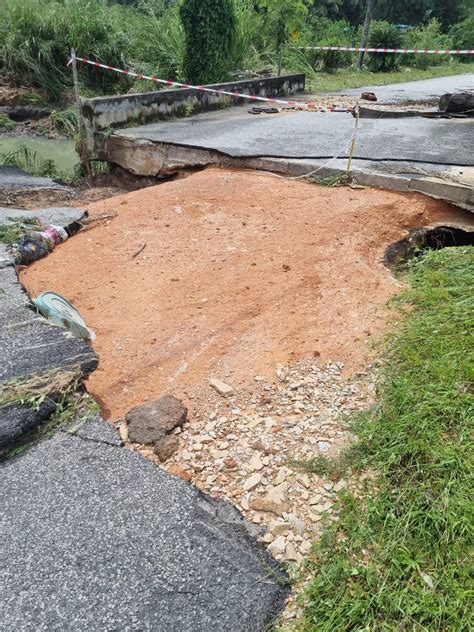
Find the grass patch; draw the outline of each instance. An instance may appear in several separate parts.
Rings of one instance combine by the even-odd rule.
[[[358,437],[355,459],[358,465],[378,472],[370,494],[359,499],[347,493],[342,495],[339,521],[328,528],[306,566],[312,578],[300,598],[305,611],[297,627],[304,631],[374,631],[468,630],[472,603],[472,494],[472,460],[474,335],[472,278],[474,274],[474,247],[429,251],[411,266],[406,276],[412,287],[396,300],[405,317],[389,339],[380,404],[360,420],[356,429]],[[330,464],[315,463],[316,472]]]
[[[2,114],[0,114],[0,130],[3,130],[10,131],[16,128],[16,122],[12,120],[9,116]]]
[[[0,408],[14,404],[27,404],[36,409],[48,398],[57,399],[58,392],[64,396],[76,390],[80,379],[80,373],[77,371],[67,371],[60,369],[34,375],[24,379],[19,379],[11,380],[0,385]]]
[[[7,220],[11,223],[0,225],[0,242],[11,244],[15,244],[20,240],[23,235],[27,234],[31,230],[40,228],[40,221],[36,218],[8,217]]]
[[[71,138],[77,135],[79,131],[76,107],[75,106],[71,106],[63,110],[58,110],[51,115],[51,118],[57,130],[64,135]]]
[[[313,458],[305,460],[288,459],[289,464],[294,468],[320,476],[327,477],[332,480],[336,481],[349,476],[353,473],[354,469],[358,470],[361,469],[361,463],[365,462],[366,452],[366,447],[358,443],[355,443],[341,453],[339,456],[331,458],[323,455],[318,455]]]
[[[361,87],[371,85],[385,85],[420,80],[466,73],[474,72],[474,63],[451,62],[451,63],[430,67],[425,69],[407,68],[392,72],[378,73],[366,71],[356,71],[352,68],[342,69],[335,73],[316,72],[306,68],[308,75],[307,90],[314,92],[329,92]]]

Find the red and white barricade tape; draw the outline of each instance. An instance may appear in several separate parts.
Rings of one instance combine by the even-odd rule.
[[[300,48],[307,50],[330,51],[357,52],[398,54],[406,54],[455,55],[470,55],[474,54],[474,49],[455,49],[451,50],[437,49],[409,49],[375,48],[348,47],[316,46],[305,46]]]
[[[338,108],[334,106],[319,108],[313,103],[308,103],[292,100],[282,100],[274,98],[263,97],[228,91],[222,89],[209,87],[203,85],[197,86],[174,81],[161,79],[155,76],[150,76],[129,70],[120,69],[109,65],[76,56],[69,58],[68,66],[72,63],[73,59],[82,63],[97,67],[139,79],[143,79],[159,83],[164,85],[201,91],[219,95],[235,97],[277,105],[295,107],[303,110],[323,112],[352,112],[353,109]]]

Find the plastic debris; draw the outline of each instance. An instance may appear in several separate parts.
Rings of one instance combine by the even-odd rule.
[[[40,259],[45,256],[50,252],[59,244],[67,239],[68,235],[65,229],[59,226],[51,225],[43,227],[40,231],[37,230],[31,231],[21,237],[19,241],[10,247],[9,249],[15,258],[15,262],[19,265],[28,265]]]
[[[77,309],[68,301],[60,295],[53,292],[44,292],[31,302],[41,315],[54,325],[68,330],[76,337],[85,340],[94,340],[96,336],[88,327]]]
[[[51,242],[37,233],[36,235],[25,235],[21,237],[20,241],[11,248],[11,250],[15,256],[16,263],[20,265],[28,265],[47,255],[52,249]]]

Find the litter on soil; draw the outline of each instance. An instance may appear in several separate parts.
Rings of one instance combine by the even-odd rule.
[[[88,329],[85,322],[76,308],[68,301],[63,297],[53,292],[44,292],[31,302],[39,313],[53,324],[68,330],[76,337],[85,340],[95,340],[95,333]]]
[[[272,376],[276,364],[292,364],[303,358],[343,363],[347,374],[364,367],[371,354],[370,341],[388,325],[387,301],[399,289],[399,283],[381,261],[388,245],[406,236],[407,230],[435,223],[472,223],[472,216],[442,202],[418,195],[345,187],[331,189],[254,172],[212,168],[181,179],[89,205],[89,214],[118,213],[110,222],[98,224],[59,245],[52,254],[23,271],[20,278],[32,295],[48,289],[68,296],[97,335],[94,346],[100,357],[100,367],[88,379],[88,389],[99,402],[105,414],[115,419],[123,416],[130,408],[170,392],[192,404],[193,389],[216,377],[235,388],[253,383],[255,375]],[[133,257],[145,243],[147,247]]]

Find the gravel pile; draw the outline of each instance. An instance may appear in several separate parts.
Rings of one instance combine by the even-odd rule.
[[[319,455],[334,456],[352,439],[344,421],[346,415],[368,408],[375,388],[369,374],[361,373],[349,380],[343,376],[343,363],[330,363],[320,366],[315,359],[292,366],[277,366],[273,384],[262,376],[256,375],[254,391],[229,391],[225,398],[209,386],[201,387],[187,395],[192,403],[190,421],[182,428],[175,428],[180,448],[161,467],[191,482],[210,495],[226,498],[236,505],[248,519],[261,527],[261,537],[276,558],[283,561],[299,564],[310,551],[312,541],[320,533],[323,516],[333,513],[338,492],[349,484],[344,480],[330,480],[304,471],[295,461],[309,459]],[[148,458],[160,463],[152,448],[133,445]]]

